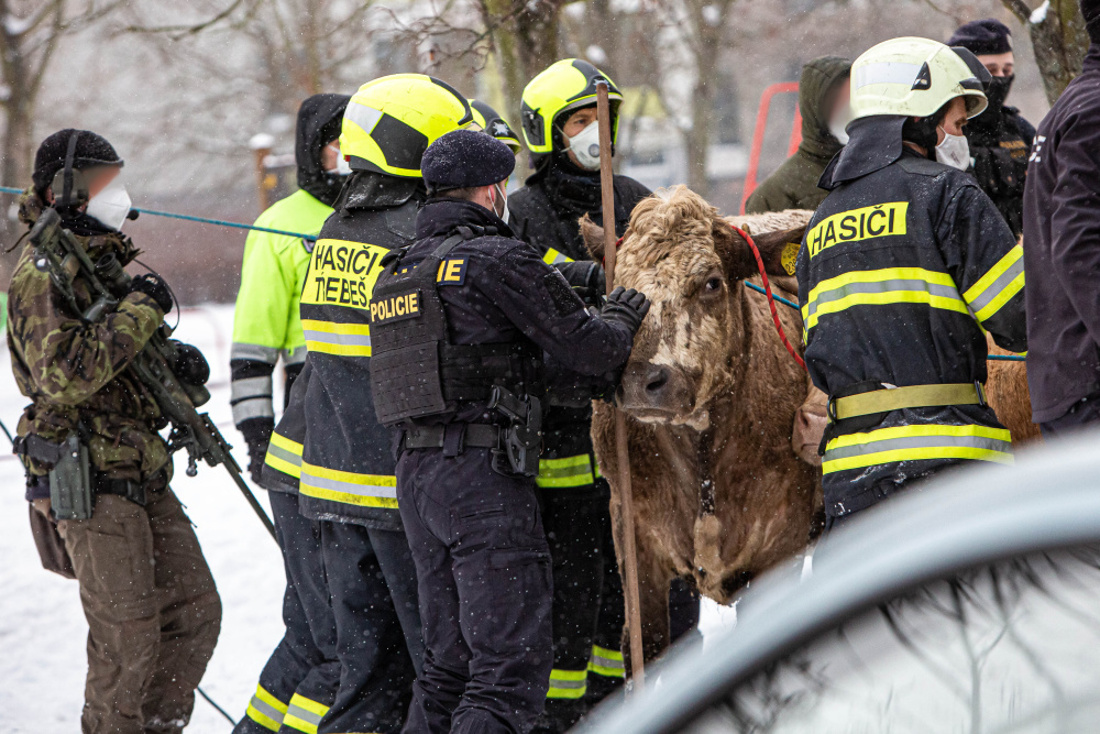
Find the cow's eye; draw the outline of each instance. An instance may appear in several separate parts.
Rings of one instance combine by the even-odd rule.
[[[722,284],[722,279],[716,276],[707,280],[703,289],[704,294],[712,294],[721,290]]]

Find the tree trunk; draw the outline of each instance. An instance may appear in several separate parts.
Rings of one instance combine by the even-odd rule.
[[[1045,17],[1041,22],[1034,24],[1030,22],[1032,11],[1024,0],[1003,0],[1004,4],[1029,28],[1037,64],[1039,68],[1048,100],[1053,105],[1066,87],[1081,71],[1083,59],[1090,44],[1078,0],[1050,0]]]
[[[688,7],[689,20],[696,30],[691,42],[696,68],[696,76],[692,99],[692,125],[685,140],[688,169],[688,187],[707,199],[710,193],[707,166],[711,142],[714,136],[715,100],[715,88],[719,60],[729,19],[729,10],[734,0],[721,0],[712,4],[703,0],[694,0]]]

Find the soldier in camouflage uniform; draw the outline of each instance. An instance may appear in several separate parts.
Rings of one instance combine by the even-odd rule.
[[[162,322],[173,301],[159,277],[135,277],[132,292],[98,321],[86,324],[51,282],[49,274],[35,267],[29,244],[17,263],[9,290],[7,335],[16,381],[22,393],[32,400],[19,421],[17,447],[28,469],[27,497],[45,516],[50,514],[49,457],[68,436],[78,434],[89,452],[95,509],[89,520],[59,520],[56,525],[72,562],[89,628],[87,655],[89,664],[81,726],[84,734],[167,734],[181,731],[191,716],[196,688],[212,655],[220,629],[221,607],[216,587],[189,521],[169,485],[173,470],[167,446],[157,431],[166,424],[153,398],[126,367]],[[88,184],[85,204],[57,207],[63,223],[86,248],[93,261],[112,253],[125,265],[138,254],[129,238],[89,214],[98,189],[118,175],[122,162],[106,139],[87,131],[64,130],[46,139],[36,157],[34,184],[20,201],[20,219],[30,227],[53,199],[67,158]],[[194,347],[182,346],[189,363],[175,365],[182,380],[200,382],[205,361]],[[78,279],[73,286],[82,312],[92,301],[88,285]]]

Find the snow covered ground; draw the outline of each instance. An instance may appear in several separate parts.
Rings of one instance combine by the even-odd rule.
[[[21,466],[6,446],[0,446],[0,732],[7,734],[70,734],[78,729],[83,696],[86,626],[78,598],[77,583],[42,570],[29,532]],[[203,689],[235,717],[242,716],[260,670],[282,633],[280,614],[284,579],[279,552],[222,468],[201,467],[197,478],[186,478],[182,458],[177,464],[173,486],[191,517],[222,596],[224,615],[220,640],[203,682]],[[211,401],[203,410],[209,410],[229,442],[240,447],[234,452],[242,465],[248,462],[242,439],[233,427],[229,407],[229,347],[232,319],[231,306],[210,306],[186,310],[176,336],[203,349],[212,366]],[[0,419],[12,430],[25,402],[13,383],[7,347],[0,348]],[[227,734],[230,725],[208,703],[198,699],[189,734]],[[705,601],[702,626],[705,634],[732,625],[734,611]]]

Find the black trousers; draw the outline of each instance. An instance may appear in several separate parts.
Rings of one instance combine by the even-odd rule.
[[[532,479],[506,477],[493,472],[488,449],[469,449],[456,457],[445,457],[440,449],[404,450],[397,464],[398,500],[418,576],[426,650],[423,669],[413,688],[413,700],[405,730],[408,734],[526,732],[544,705],[552,662],[551,619],[552,586],[549,554]]]
[[[317,724],[335,699],[340,677],[340,664],[336,654],[336,627],[325,584],[320,548],[321,523],[313,522],[299,514],[296,494],[272,491],[269,495],[276,536],[283,555],[286,583],[283,605],[284,635],[261,672],[257,690],[234,734],[264,734],[270,731],[315,731]]]
[[[552,615],[554,660],[545,710],[535,730],[541,734],[560,734],[566,732],[598,703],[624,682],[624,667],[620,647],[625,621],[623,589],[616,556],[609,509],[610,490],[605,480],[599,478],[595,484],[577,488],[540,488],[538,492],[552,563],[554,593]],[[699,621],[699,597],[693,587],[677,578],[670,589],[670,620],[673,641],[696,629]]]
[[[418,604],[415,568],[404,533],[372,529],[351,523],[327,522],[322,524],[321,554],[336,625],[338,658],[341,665],[340,685],[333,705],[320,722],[318,734],[361,732],[390,734],[401,730],[411,698],[411,690],[423,653]]]

